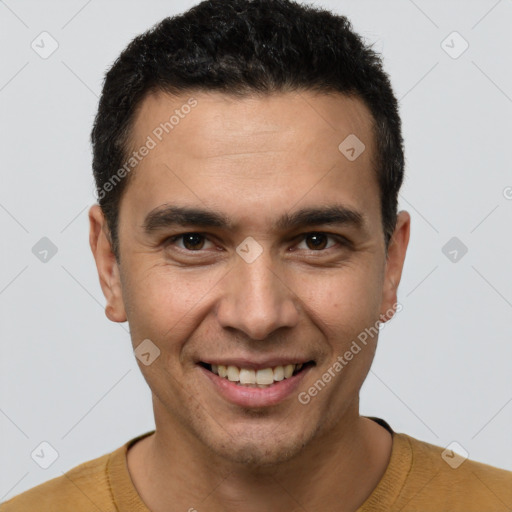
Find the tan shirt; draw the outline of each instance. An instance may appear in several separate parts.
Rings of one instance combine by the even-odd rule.
[[[387,468],[377,486],[357,512],[508,512],[512,511],[512,472],[467,459],[455,469],[442,456],[444,448],[421,441],[402,433],[395,433],[384,420],[372,418],[393,433],[393,443],[391,457]],[[137,493],[129,474],[126,456],[129,446],[154,432],[152,431],[136,437],[114,451],[79,465],[60,476],[26,491],[0,505],[0,512],[88,512],[99,510],[103,512],[150,512]]]

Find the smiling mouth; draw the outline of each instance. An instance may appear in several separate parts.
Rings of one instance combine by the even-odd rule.
[[[221,378],[225,379],[240,386],[258,388],[268,388],[283,380],[293,377],[308,368],[315,365],[315,361],[309,361],[305,363],[281,365],[256,370],[252,368],[243,368],[231,365],[218,365],[200,362],[199,365]]]

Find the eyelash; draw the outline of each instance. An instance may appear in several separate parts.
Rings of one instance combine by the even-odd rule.
[[[324,235],[331,239],[335,240],[340,246],[347,247],[351,246],[351,242],[343,236],[336,234],[326,232],[315,231],[304,233],[300,235],[301,241],[305,240],[306,237],[312,235]],[[199,232],[187,232],[179,234],[167,238],[162,242],[165,247],[172,245],[177,241],[188,235],[197,235],[210,241],[206,234]],[[322,253],[334,248],[336,246],[332,246],[327,248],[315,250],[311,249],[307,250],[308,252],[315,253]],[[200,253],[205,249],[189,250],[185,248],[178,247],[178,250],[187,252],[191,254],[196,253]]]

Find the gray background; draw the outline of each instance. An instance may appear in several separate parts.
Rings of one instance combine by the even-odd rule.
[[[510,163],[512,124],[512,0],[448,1],[403,0],[379,1],[314,2],[349,16],[356,30],[382,52],[401,106],[407,159],[407,174],[399,205],[412,214],[412,235],[398,297],[404,308],[382,332],[375,362],[361,393],[362,413],[385,418],[395,430],[443,447],[455,440],[476,460],[512,470],[512,392],[510,379],[512,310],[511,236],[512,212],[512,171]],[[0,502],[73,467],[117,448],[131,438],[154,428],[150,394],[133,357],[127,324],[109,323],[104,314],[104,302],[88,242],[87,208],[94,202],[89,135],[105,70],[132,38],[164,17],[182,11],[196,3],[191,1],[0,1],[0,52],[1,164],[0,217],[2,236],[2,259],[0,281],[1,370],[0,421]],[[30,456],[43,440],[51,444],[60,455],[48,469],[42,469]],[[31,48],[32,40],[42,46],[40,34],[45,30],[58,42],[58,49],[45,60]],[[42,263],[31,250],[42,237],[48,237],[59,251]],[[453,236],[459,239],[455,263],[452,246],[442,249]],[[453,35],[441,44],[455,30],[470,46],[457,58],[452,58],[463,49],[463,40]],[[462,256],[461,242],[469,251]]]

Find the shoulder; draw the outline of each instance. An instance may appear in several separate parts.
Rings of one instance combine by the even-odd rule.
[[[398,442],[409,446],[411,457],[409,472],[400,496],[400,502],[404,504],[404,510],[436,510],[440,508],[447,510],[462,510],[466,511],[479,510],[493,511],[510,510],[512,506],[512,471],[505,470],[466,458],[462,448],[455,451],[428,443],[404,434],[395,434]]]
[[[20,512],[36,510],[40,512],[62,512],[72,510],[76,512],[100,509],[104,512],[114,512],[114,506],[109,506],[112,501],[107,472],[107,464],[113,452],[83,463],[73,468],[60,476],[32,488],[14,497],[0,505],[0,512]]]

